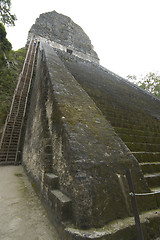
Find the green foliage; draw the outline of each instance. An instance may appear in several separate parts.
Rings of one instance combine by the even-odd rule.
[[[4,52],[9,51],[12,49],[12,45],[11,44],[8,40],[8,39],[5,38],[3,41],[2,46],[1,44],[1,48]]]
[[[6,32],[5,28],[1,22],[0,24],[0,50],[6,52],[6,51],[10,51],[12,49],[12,45],[11,44],[6,37]]]
[[[12,25],[14,26],[15,24],[16,16],[12,14],[11,14],[10,10],[11,6],[11,1],[9,0],[0,0],[0,22],[4,23],[2,24]]]
[[[129,75],[128,74],[127,79],[132,82],[133,80],[133,82],[137,81],[137,77],[134,75]]]
[[[6,36],[6,31],[4,26],[1,22],[0,24],[0,39],[1,43]]]
[[[4,66],[4,58],[0,50],[0,68],[3,64]]]
[[[160,97],[160,76],[154,73],[151,73],[151,72],[145,76],[142,80],[143,81],[139,81],[138,84],[140,87],[157,96]]]
[[[14,91],[17,83],[18,77],[22,69],[22,68],[26,53],[26,49],[24,48],[22,48],[17,51],[13,51],[7,52],[7,58],[10,63],[10,68],[8,68],[4,61],[2,54],[0,52],[0,129],[1,129],[3,124],[4,124],[7,114],[9,110],[13,94]]]
[[[127,77],[129,81],[131,81],[136,84],[140,87],[146,90],[154,95],[157,95],[155,96],[160,97],[160,75],[151,72],[146,75],[147,76],[142,77],[142,79],[138,81],[136,76],[134,74],[133,76],[129,75]]]

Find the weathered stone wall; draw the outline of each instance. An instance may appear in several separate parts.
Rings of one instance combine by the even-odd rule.
[[[28,36],[28,40],[29,42],[32,38],[36,38],[39,40],[44,40],[44,39],[54,47],[66,51],[67,49],[72,50],[72,51],[74,55],[84,59],[98,63],[99,59],[97,54],[94,50],[90,40],[88,36],[86,34],[81,27],[76,24],[68,17],[58,13],[55,11],[51,11],[53,12],[49,12],[41,14],[40,15],[38,19],[37,17],[35,24],[33,24],[29,32]]]
[[[23,154],[23,163],[26,169],[37,184],[42,194],[44,189],[44,174],[49,172],[58,175],[59,179],[60,190],[72,200],[72,208],[73,212],[72,219],[73,223],[80,228],[100,227],[111,220],[131,215],[130,204],[128,200],[127,185],[125,177],[126,169],[131,168],[136,190],[138,192],[150,191],[146,183],[137,161],[123,142],[116,134],[111,126],[106,120],[95,104],[67,69],[51,47],[48,44],[40,43],[37,62],[36,76],[32,94],[30,110],[29,109]]]

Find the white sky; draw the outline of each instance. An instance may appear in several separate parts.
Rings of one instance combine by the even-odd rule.
[[[12,44],[14,50],[24,47],[26,42],[29,29],[41,13],[52,11],[54,10],[68,16],[76,23],[82,27],[91,40],[95,50],[100,58],[100,64],[119,75],[125,77],[128,75],[137,75],[149,73],[151,71],[160,72],[160,0],[42,0],[11,0],[12,6],[11,12],[17,15],[16,26],[7,28],[7,38]]]

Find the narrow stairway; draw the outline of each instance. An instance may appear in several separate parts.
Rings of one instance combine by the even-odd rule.
[[[0,165],[8,165],[13,164],[15,165],[20,163],[20,159],[19,156],[20,154],[19,149],[21,138],[22,130],[27,103],[33,72],[34,65],[36,52],[37,44],[32,40],[29,45],[25,61],[24,62],[23,68],[18,81],[17,86],[14,93],[13,98],[11,105],[9,114],[7,117],[4,127],[3,133],[1,138],[0,147]]]

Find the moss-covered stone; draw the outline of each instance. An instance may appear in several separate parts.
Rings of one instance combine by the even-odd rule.
[[[41,44],[40,46],[37,64],[37,72],[31,100],[32,104],[30,109],[23,153],[23,161],[27,169],[41,186],[43,192],[43,174],[46,170],[55,173],[59,178],[59,184],[60,190],[72,200],[73,213],[72,220],[75,225],[81,228],[99,227],[112,220],[130,215],[130,207],[127,184],[125,177],[125,170],[131,167],[136,190],[138,192],[150,191],[149,190],[139,166],[136,160],[122,141],[117,135],[112,127],[94,102],[66,68],[51,47],[46,44]],[[45,150],[44,137],[51,140],[52,152],[52,159],[48,160],[44,157],[46,153]],[[125,191],[123,191],[120,182],[121,177]],[[144,209],[142,204],[140,204],[140,210]],[[156,204],[153,199],[152,208]],[[146,201],[145,210],[149,202]]]

